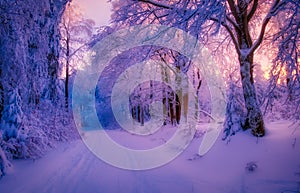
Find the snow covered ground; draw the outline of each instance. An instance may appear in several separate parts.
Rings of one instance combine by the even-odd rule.
[[[100,160],[89,151],[81,140],[61,145],[39,160],[17,160],[13,161],[14,168],[5,177],[0,180],[0,193],[7,193],[90,193],[189,193],[300,193],[300,128],[290,127],[290,122],[283,121],[267,124],[267,135],[263,138],[258,139],[253,137],[247,132],[240,132],[235,136],[233,136],[228,144],[221,140],[221,135],[211,150],[202,157],[196,155],[202,137],[196,137],[188,148],[177,158],[167,165],[154,169],[143,171],[131,171],[119,169],[109,165]],[[123,143],[132,142],[138,144],[142,143],[125,137],[128,134],[122,131],[108,131],[116,141],[121,139]],[[164,139],[154,135],[144,139],[145,148],[163,143]]]

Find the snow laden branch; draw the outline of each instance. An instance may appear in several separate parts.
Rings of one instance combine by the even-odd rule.
[[[215,22],[220,22],[221,24],[226,30],[228,32],[231,39],[232,40],[238,54],[239,55],[241,55],[241,53],[238,42],[232,29],[226,22],[222,21],[221,23],[217,18],[211,17],[210,19]],[[226,17],[227,20],[231,21],[230,23],[234,24],[233,25],[235,24],[233,20],[231,20],[228,16],[228,18]]]
[[[244,104],[247,110],[247,114],[245,120],[244,129],[251,129],[254,136],[264,136],[264,122],[256,94],[254,76],[255,60],[256,51],[262,44],[263,40],[279,32],[282,34],[283,30],[290,32],[287,27],[290,25],[288,21],[300,21],[297,18],[299,14],[295,14],[299,6],[299,1],[291,0],[275,0],[271,1],[255,0],[225,0],[203,1],[188,1],[174,0],[168,1],[164,0],[160,1],[156,0],[118,0],[114,7],[114,13],[112,18],[116,25],[130,25],[156,23],[176,27],[185,31],[196,37],[201,42],[207,44],[211,35],[215,35],[219,33],[227,33],[224,37],[229,36],[237,54],[236,60],[239,64],[244,100]],[[275,26],[271,19],[277,19],[282,16],[288,19],[280,26]],[[291,42],[287,45],[296,45],[298,35],[293,35],[294,39],[290,38]],[[279,36],[283,42],[289,35]],[[289,52],[285,52],[285,60],[288,60]],[[272,30],[268,30],[268,25],[272,25]],[[277,44],[284,48],[282,42]],[[285,47],[292,47],[297,48],[297,46],[289,46],[285,45]],[[224,31],[220,30],[222,28],[226,29]],[[260,18],[264,18],[262,22]],[[258,31],[258,35],[254,33]]]
[[[266,28],[271,18],[276,14],[280,7],[287,3],[285,2],[280,2],[280,0],[276,0],[273,4],[263,21],[259,36],[258,37],[258,38],[250,49],[249,54],[251,54],[259,47],[263,40],[265,34]]]

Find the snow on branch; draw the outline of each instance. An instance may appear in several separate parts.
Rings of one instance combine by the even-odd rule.
[[[230,27],[226,22],[221,22],[221,24],[226,30],[229,34],[237,51],[238,55],[242,55],[241,54],[238,43],[237,38],[236,40],[235,35],[234,33]],[[211,17],[210,19],[213,21],[218,22],[219,22],[217,18]]]
[[[280,3],[280,0],[276,0],[273,4],[263,21],[262,25],[258,38],[254,43],[250,49],[250,52],[248,53],[252,53],[259,47],[263,40],[266,29],[267,26],[272,16],[274,16],[274,15],[276,11],[281,5],[282,7],[282,3]]]

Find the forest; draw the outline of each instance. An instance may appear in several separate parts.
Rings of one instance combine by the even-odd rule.
[[[182,192],[273,192],[288,193],[300,191],[299,139],[300,133],[300,3],[296,0],[111,0],[105,2],[111,6],[110,25],[98,26],[93,18],[87,18],[81,4],[75,0],[0,0],[0,192],[70,192]],[[77,185],[83,178],[84,172],[89,176],[83,179],[89,183]],[[28,174],[36,181],[24,180]],[[42,169],[46,177],[38,178]],[[116,175],[120,176],[117,181],[113,180]],[[10,190],[16,181],[18,185]],[[58,173],[60,167],[66,167]],[[60,185],[60,179],[66,179]],[[101,181],[100,186],[96,179]]]

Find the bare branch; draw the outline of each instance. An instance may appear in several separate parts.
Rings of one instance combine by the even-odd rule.
[[[282,5],[284,4],[279,4],[280,0],[275,0],[275,1],[267,14],[263,21],[259,36],[258,37],[258,38],[254,43],[250,49],[249,54],[253,53],[255,50],[259,47],[263,40],[266,28],[270,20],[278,8]]]
[[[237,39],[236,39],[234,34],[232,30],[229,25],[225,22],[221,22],[221,24],[226,30],[229,34],[232,40],[238,54],[239,56],[241,53],[239,47],[239,45]],[[215,22],[219,22],[220,21],[216,18],[212,18],[212,17],[209,19]]]
[[[236,22],[231,19],[227,14],[226,16],[226,20],[230,21],[228,22],[231,23],[236,30],[239,30],[239,28]]]
[[[258,5],[258,0],[254,0],[252,7],[249,13],[248,12],[247,20],[250,21],[257,9]]]
[[[238,12],[234,2],[234,0],[227,0],[229,7],[236,21],[240,20],[239,19],[238,16]]]
[[[82,50],[84,47],[88,46],[89,42],[87,43],[86,43],[82,45],[72,52],[69,56],[70,58],[74,56],[74,54],[75,56],[77,52]]]
[[[157,2],[150,0],[138,0],[136,1],[148,3],[153,5],[159,7],[167,9],[172,9],[170,6]]]

